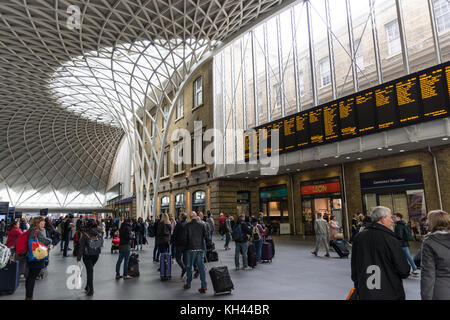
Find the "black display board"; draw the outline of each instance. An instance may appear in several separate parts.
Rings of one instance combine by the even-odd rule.
[[[245,134],[245,161],[257,159],[260,153],[259,142],[260,138],[268,144],[263,150],[267,155],[271,155],[271,129],[280,129],[280,145],[278,150],[280,154],[306,148],[325,143],[337,141],[427,121],[449,116],[450,78],[450,62],[447,62],[357,93],[257,127],[250,130]]]

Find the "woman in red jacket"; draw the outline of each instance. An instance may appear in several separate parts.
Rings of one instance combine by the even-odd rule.
[[[18,238],[23,232],[19,227],[19,221],[16,220],[11,223],[10,228],[8,232],[8,236],[6,244],[7,247],[11,249],[12,252],[15,252],[15,245]]]

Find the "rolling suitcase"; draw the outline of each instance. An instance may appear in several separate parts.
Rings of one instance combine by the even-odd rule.
[[[248,266],[253,268],[256,267],[257,263],[256,255],[256,251],[255,247],[253,243],[249,243],[247,255],[248,257]]]
[[[331,242],[331,245],[336,252],[339,256],[341,258],[348,258],[350,252],[347,247],[345,241],[345,240],[340,239]]]
[[[263,262],[272,262],[273,254],[273,248],[271,243],[263,241],[262,245],[262,249],[261,258]]]
[[[138,277],[140,276],[139,267],[139,255],[135,253],[132,253],[130,257],[128,267],[128,275],[132,276],[133,277]]]
[[[204,262],[214,262],[219,260],[218,254],[216,250],[210,251],[211,250],[207,251],[204,260]]]
[[[171,269],[172,261],[170,253],[161,253],[160,256],[160,275],[161,281],[167,280],[171,279]]]
[[[267,236],[263,241],[268,242],[272,245],[272,258],[274,257],[275,253],[275,247],[273,239],[271,236]]]
[[[17,288],[19,284],[19,265],[17,261],[10,261],[4,268],[0,270],[0,293],[4,293],[13,294]]]
[[[219,267],[211,268],[209,272],[214,292],[215,295],[220,294],[231,293],[231,292],[234,288],[233,282],[232,281],[227,267],[226,266],[223,266]]]

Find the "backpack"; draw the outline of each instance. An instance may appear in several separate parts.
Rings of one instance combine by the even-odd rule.
[[[11,253],[10,249],[1,243],[0,244],[0,269],[4,268],[8,263],[10,259],[11,255]]]
[[[252,235],[253,241],[260,241],[261,239],[261,235],[259,230],[257,226],[256,226],[252,228]]]
[[[85,252],[88,255],[96,255],[100,253],[101,246],[102,248],[103,246],[103,239],[102,237],[98,235],[94,237],[90,237],[88,234],[84,233],[82,234],[86,237],[86,241]]]
[[[405,236],[404,234],[405,238],[404,239],[408,241],[412,241],[413,239],[413,237],[410,229],[406,224],[404,227],[405,232],[404,230]]]
[[[16,250],[16,254],[18,254],[18,255],[26,253],[28,249],[28,239],[29,231],[22,233],[17,239],[15,244]]]
[[[242,232],[242,227],[240,223],[239,223],[235,225],[232,230],[232,237],[233,241],[242,242],[243,242],[247,239],[246,238],[243,231]]]

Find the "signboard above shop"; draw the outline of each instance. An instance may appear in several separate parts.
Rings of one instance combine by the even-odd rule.
[[[340,182],[332,182],[330,183],[319,184],[303,186],[301,188],[301,194],[304,195],[322,194],[327,193],[336,193],[341,192]]]
[[[423,186],[423,182],[421,166],[414,166],[412,167],[408,167],[400,168],[389,170],[378,171],[366,173],[361,173],[360,176],[361,190],[369,190],[391,188],[419,188]]]

